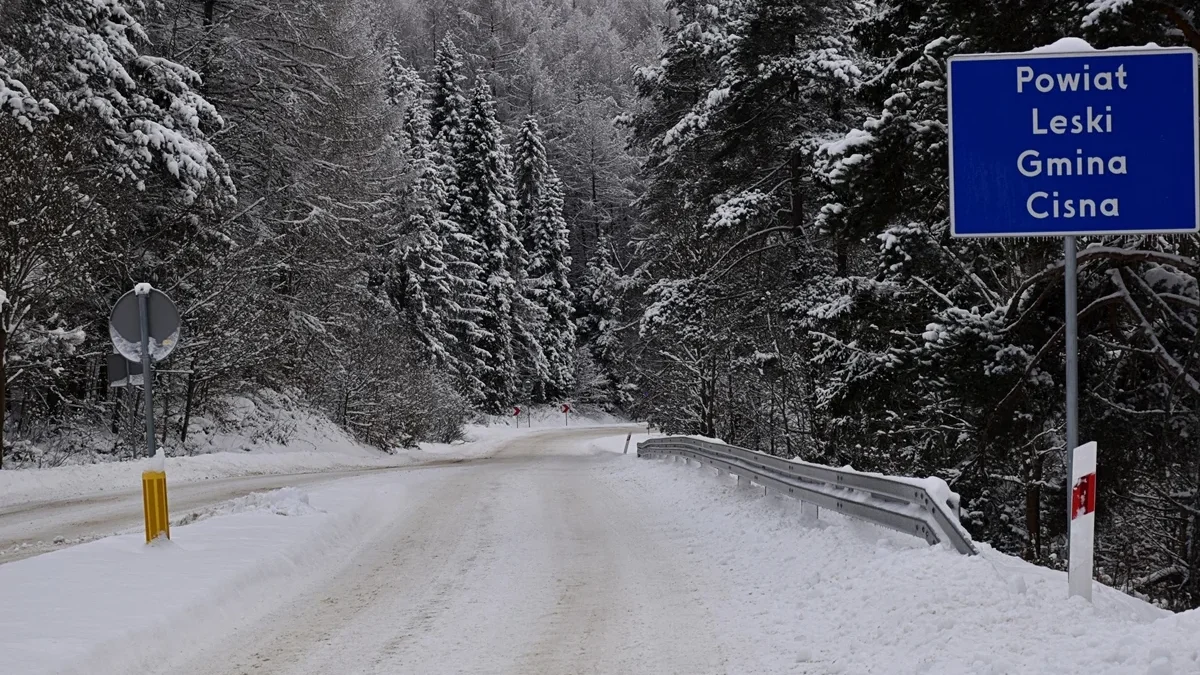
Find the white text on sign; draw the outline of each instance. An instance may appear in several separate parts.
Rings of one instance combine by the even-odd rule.
[[[1016,85],[1018,94],[1078,91],[1110,91],[1128,89],[1127,73],[1121,64],[1115,70],[1092,73],[1086,63],[1080,71],[1072,73],[1037,73],[1032,66],[1017,66],[1016,71]],[[1043,176],[1061,177],[1087,175],[1127,175],[1127,160],[1124,155],[1106,156],[1089,156],[1080,147],[1074,157],[1044,157],[1037,149],[1028,149],[1017,156],[1017,170],[1028,179]],[[1118,217],[1120,213],[1119,199],[1114,197],[1062,195],[1057,191],[1038,190],[1031,193],[1026,200],[1026,211],[1035,219],[1072,219],[1078,217]],[[1044,115],[1038,107],[1031,108],[1032,132],[1033,136],[1113,133],[1112,106],[1105,105],[1102,112],[1090,106],[1077,114]]]

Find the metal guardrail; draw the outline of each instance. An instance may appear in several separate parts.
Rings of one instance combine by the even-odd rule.
[[[978,551],[958,520],[957,506],[935,499],[925,487],[909,480],[832,468],[804,462],[795,462],[734,446],[710,442],[691,437],[674,436],[648,439],[637,445],[638,457],[657,457],[676,456],[695,460],[820,507],[924,539],[931,544],[947,543],[960,553],[974,556]]]

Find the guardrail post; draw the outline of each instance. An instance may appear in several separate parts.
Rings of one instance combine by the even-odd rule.
[[[801,501],[801,512],[803,520],[816,521],[819,519],[819,507],[815,504],[805,501]]]

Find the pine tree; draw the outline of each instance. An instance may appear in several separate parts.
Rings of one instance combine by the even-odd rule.
[[[418,105],[424,105],[424,100],[426,85],[417,70],[409,65],[403,56],[400,46],[397,41],[392,41],[388,48],[384,87],[385,102],[401,110],[407,115],[410,109]]]
[[[549,170],[543,139],[536,117],[529,116],[523,122],[514,145],[513,157],[514,173],[517,195],[517,226],[527,250],[532,250],[531,231],[540,207],[540,195]]]
[[[859,3],[834,0],[800,3],[789,0],[675,0],[669,4],[679,21],[665,33],[663,54],[656,64],[639,70],[634,78],[643,103],[625,118],[637,147],[646,152],[647,189],[638,202],[642,216],[635,236],[645,267],[638,279],[650,304],[641,318],[640,344],[651,357],[642,365],[666,428],[716,434],[767,450],[787,451],[802,442],[810,446],[801,383],[809,363],[809,339],[794,339],[785,305],[808,302],[808,294],[821,288],[814,280],[827,272],[820,244],[808,227],[809,210],[817,195],[806,156],[812,146],[839,125],[846,93],[858,75],[844,32]],[[739,383],[717,388],[718,381]],[[603,352],[595,360],[604,366]]]
[[[552,169],[548,170],[539,193],[536,215],[531,227],[527,273],[531,287],[537,291],[534,296],[546,314],[542,343],[547,363],[549,377],[544,385],[546,399],[560,398],[568,394],[574,386],[574,356],[576,345],[575,325],[573,319],[574,297],[569,279],[571,265],[570,248],[570,232],[563,217],[563,203],[561,183]]]
[[[612,375],[619,370],[618,365],[621,358],[621,339],[617,331],[622,318],[621,297],[625,281],[613,261],[613,244],[608,237],[602,236],[595,252],[587,261],[577,305],[579,316],[577,330],[580,341],[586,345],[592,360],[604,375],[597,384],[604,393],[604,402],[616,402],[620,399],[616,378]]]
[[[141,0],[64,0],[57,2],[31,2],[26,9],[25,21],[10,42],[26,52],[21,59],[13,59],[23,72],[12,73],[12,79],[32,88],[30,98],[19,89],[0,87],[0,98],[10,106],[21,101],[23,109],[35,100],[45,100],[61,114],[76,114],[88,127],[80,130],[80,151],[101,158],[104,171],[119,179],[139,183],[152,174],[167,174],[189,204],[203,194],[234,190],[227,166],[206,135],[225,124],[215,107],[199,93],[200,77],[196,72],[174,61],[139,50],[149,42],[138,16],[146,10]],[[0,83],[9,78],[0,71]],[[41,113],[49,110],[51,106],[41,105]]]
[[[461,302],[464,281],[454,274],[461,274],[464,266],[453,254],[456,227],[446,216],[448,194],[445,182],[446,167],[431,136],[428,110],[423,99],[424,83],[416,73],[397,58],[398,52],[393,45],[389,67],[389,77],[385,85],[387,103],[404,111],[403,133],[407,140],[405,149],[410,162],[411,181],[406,185],[400,204],[404,217],[404,225],[399,244],[393,248],[389,292],[393,305],[407,316],[428,354],[451,373],[462,378],[465,391],[479,391],[478,383],[470,380],[472,368],[461,360],[458,341],[450,327],[468,315]]]
[[[574,327],[571,319],[572,299],[568,275],[570,266],[569,233],[562,215],[563,201],[560,183],[548,165],[542,136],[536,119],[530,116],[523,122],[514,145],[514,170],[516,185],[516,221],[527,261],[522,276],[522,293],[529,308],[521,321],[527,335],[521,342],[528,345],[526,358],[533,367],[523,366],[523,377],[536,400],[544,401],[565,396],[571,387],[574,344]]]
[[[464,118],[468,111],[468,106],[463,94],[463,83],[467,80],[462,71],[464,66],[461,54],[451,38],[447,36],[440,45],[436,57],[430,102],[430,125],[432,136],[441,146],[444,152],[454,154],[463,131]]]
[[[472,350],[480,361],[478,375],[485,388],[476,404],[486,412],[499,413],[514,401],[517,394],[517,369],[514,345],[514,298],[520,294],[513,272],[519,273],[524,264],[524,254],[513,222],[515,201],[509,159],[503,144],[502,130],[496,117],[490,86],[481,81],[473,92],[468,115],[464,125],[457,169],[457,189],[450,216],[458,227],[468,251],[463,261],[477,265],[483,286],[482,303],[474,308],[478,330],[468,336]]]

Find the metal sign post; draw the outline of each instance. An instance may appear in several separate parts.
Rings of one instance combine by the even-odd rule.
[[[116,352],[130,363],[119,373],[113,359],[109,359],[111,384],[131,383],[137,369],[131,366],[139,365],[144,395],[146,439],[149,456],[157,458],[152,468],[143,472],[143,497],[147,544],[162,536],[170,539],[166,480],[163,456],[156,446],[153,399],[153,362],[166,358],[178,344],[180,333],[180,318],[176,306],[165,294],[152,288],[150,284],[142,283],[121,297],[114,307],[110,316],[110,336]]]
[[[1066,434],[1064,451],[1068,488],[1078,472],[1074,457],[1078,445],[1077,236],[1129,234],[1193,233],[1200,230],[1200,103],[1197,98],[1197,54],[1189,48],[1149,48],[1069,52],[1051,48],[1024,53],[960,55],[948,60],[950,226],[953,237],[1064,236]],[[1090,598],[1091,552],[1075,551],[1077,538],[1071,534],[1068,559],[1071,576],[1086,574]],[[1068,523],[1077,519],[1072,489],[1068,489]],[[1083,582],[1070,581],[1071,595],[1082,594]]]
[[[148,285],[140,285],[135,291],[137,296],[139,315],[141,355],[141,361],[143,376],[144,405],[146,413],[145,418],[145,423],[147,438],[147,449],[150,456],[156,456],[156,438],[154,430],[153,397],[153,369],[149,343],[149,313],[148,298],[150,289]]]
[[[1077,342],[1077,253],[1075,236],[1065,236],[1064,241],[1065,291],[1065,348],[1066,428],[1066,475],[1071,476],[1075,449],[1078,445],[1078,365]],[[1068,502],[1068,523],[1072,519],[1071,506]],[[1073,555],[1069,549],[1068,556]]]

